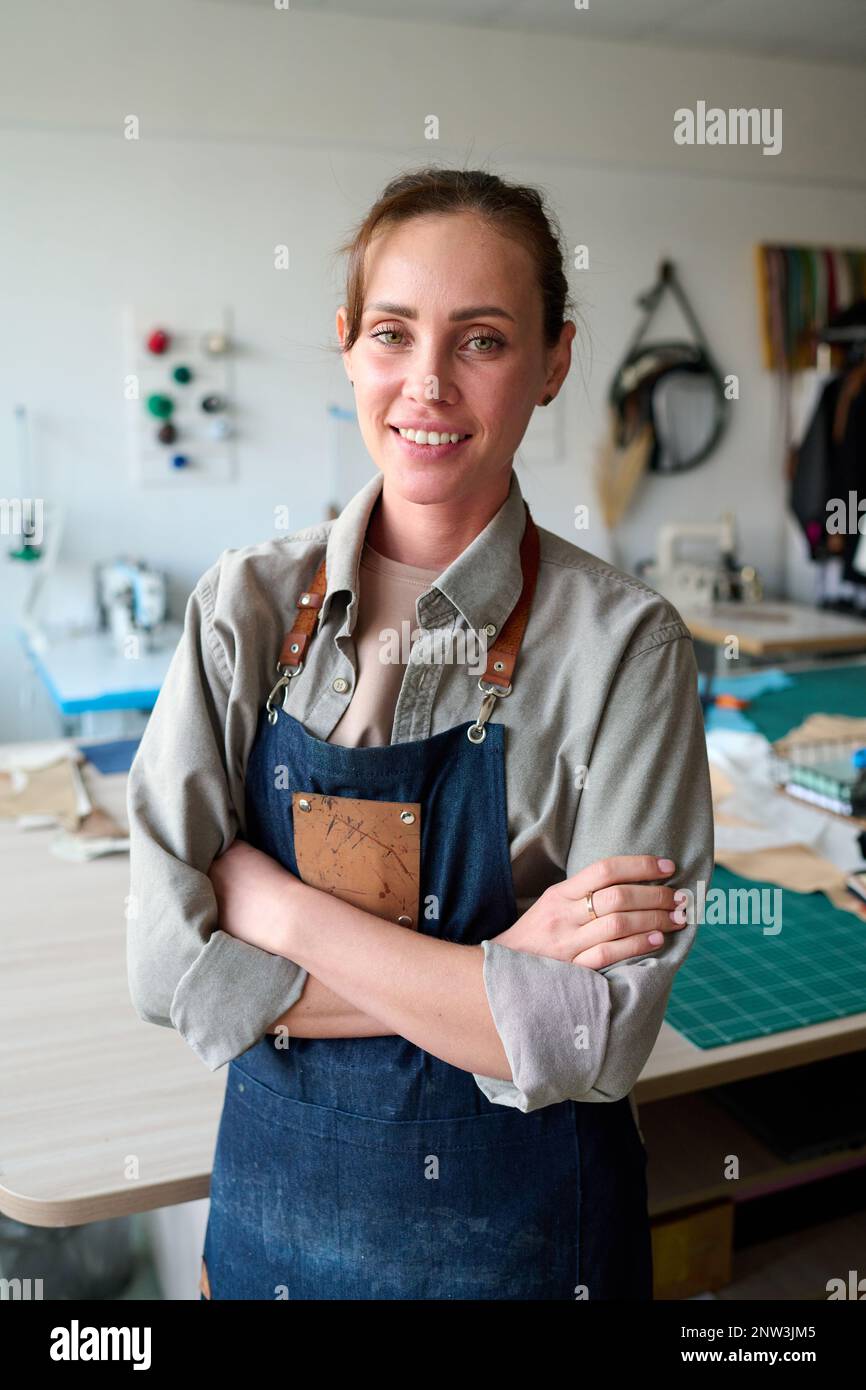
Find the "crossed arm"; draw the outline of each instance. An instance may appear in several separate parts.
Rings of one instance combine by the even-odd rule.
[[[267,1030],[275,1033],[282,1024],[297,1037],[343,1037],[397,1034],[460,1069],[511,1081],[511,1070],[488,1003],[483,981],[483,948],[433,938],[380,919],[304,883],[271,858],[240,839],[211,866],[210,875],[218,899],[220,929],[274,955],[284,955],[310,973],[301,998]]]
[[[395,1030],[387,1027],[364,1011],[353,1006],[313,975],[309,975],[302,994],[296,1003],[276,1019],[266,1032],[276,1034],[286,1031],[290,1035],[302,1038],[343,1038],[393,1035]]]
[[[265,951],[288,958],[309,972],[302,996],[266,1030],[316,1038],[398,1034],[456,1067],[493,1079],[512,1081],[511,1067],[489,1002],[484,972],[484,949],[430,937],[378,918],[306,884],[264,853],[238,840],[210,866],[221,930]],[[645,882],[671,873],[674,862],[643,854],[599,860],[544,893],[518,921],[495,938],[499,946],[548,958],[547,964],[587,973],[658,949],[667,933],[686,926],[670,886]],[[588,999],[579,986],[575,1008],[591,1011],[598,983],[594,981]],[[600,916],[588,921],[583,896],[592,891]]]

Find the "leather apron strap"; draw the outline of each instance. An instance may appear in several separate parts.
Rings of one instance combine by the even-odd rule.
[[[529,512],[528,505],[524,502],[526,510],[526,524],[521,542],[520,553],[523,581],[521,593],[503,628],[496,636],[495,645],[488,647],[486,671],[482,679],[501,687],[509,687],[531,607],[538,574],[540,545],[537,529]]]
[[[490,714],[496,698],[510,694],[516,661],[530,612],[538,575],[540,548],[538,532],[524,498],[526,521],[520,547],[520,554],[523,582],[521,593],[505,624],[495,637],[495,644],[487,646],[486,669],[478,684],[484,696],[478,719],[468,733],[471,742],[482,742],[484,735],[483,726]],[[280,678],[268,697],[267,708],[271,722],[276,722],[276,712],[271,703],[278,690],[301,671],[308,647],[317,630],[318,612],[321,608],[327,588],[326,560],[323,559],[310,586],[299,596],[296,616],[292,628],[284,637],[277,663]]]

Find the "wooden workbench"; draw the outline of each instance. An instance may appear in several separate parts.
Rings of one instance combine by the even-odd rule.
[[[810,654],[837,654],[866,651],[866,621],[860,618],[789,601],[769,599],[759,604],[734,603],[718,604],[705,610],[680,609],[680,614],[695,639],[716,649],[718,674],[730,673],[734,667],[724,656],[724,648],[732,635],[737,638],[740,653],[758,660],[774,660],[782,656],[806,656]]]
[[[0,1212],[35,1226],[65,1226],[173,1205],[207,1196],[227,1068],[211,1074],[176,1031],[141,1022],[132,1006],[127,987],[124,902],[128,889],[128,858],[124,853],[81,864],[67,862],[48,852],[55,829],[21,830],[0,821],[0,873],[5,891],[0,935]],[[726,1082],[860,1049],[866,1045],[866,1013],[704,1052],[665,1024],[635,1092],[638,1104],[684,1095]],[[125,823],[126,773],[104,777],[86,764],[84,777],[93,798]]]

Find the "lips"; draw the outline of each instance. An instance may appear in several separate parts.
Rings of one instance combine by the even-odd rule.
[[[458,452],[469,442],[472,436],[467,435],[453,443],[449,440],[438,445],[419,443],[410,439],[395,426],[389,426],[394,434],[397,447],[409,457],[418,461],[442,459]]]
[[[429,424],[389,422],[389,428],[400,430],[422,430],[428,433],[432,432],[439,433],[467,435],[472,432],[452,425],[427,423]]]
[[[444,427],[413,425],[406,426],[402,425],[389,424],[389,428],[403,439],[407,438],[407,432],[411,430],[414,436],[422,432],[427,438],[431,433],[441,436],[443,440],[450,440],[452,434],[459,436],[459,442],[464,442],[472,437],[471,432],[450,427]]]

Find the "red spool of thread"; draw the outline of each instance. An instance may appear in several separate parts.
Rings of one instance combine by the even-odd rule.
[[[168,348],[170,344],[170,336],[164,329],[156,329],[150,335],[147,341],[148,350],[152,353],[158,355],[163,354]]]

